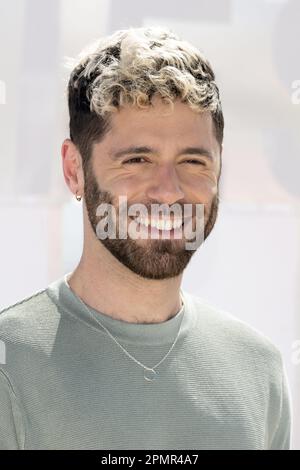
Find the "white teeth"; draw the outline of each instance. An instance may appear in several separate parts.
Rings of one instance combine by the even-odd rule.
[[[156,228],[160,230],[168,230],[177,229],[181,227],[182,225],[182,219],[177,219],[173,220],[173,221],[169,219],[163,220],[157,220],[146,218],[140,217],[138,217],[134,220],[138,223],[147,227],[150,225],[152,227]]]
[[[180,228],[182,225],[182,220],[180,219],[176,220],[174,220],[173,223],[174,228],[177,229],[175,228]]]
[[[146,226],[150,225],[149,224],[149,220],[144,218],[141,218],[140,221],[140,223]]]

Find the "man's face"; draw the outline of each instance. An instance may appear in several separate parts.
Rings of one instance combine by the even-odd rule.
[[[158,98],[154,98],[152,107],[143,110],[130,106],[121,109],[111,117],[111,128],[100,143],[94,144],[92,156],[85,175],[84,195],[88,217],[95,235],[100,217],[95,214],[100,203],[111,203],[116,209],[117,218],[116,223],[117,227],[120,214],[118,210],[119,196],[127,196],[127,206],[138,203],[144,204],[149,211],[149,218],[151,218],[151,204],[167,204],[168,208],[175,204],[180,205],[184,216],[184,204],[190,204],[193,208],[192,228],[196,229],[195,204],[204,205],[204,240],[208,236],[216,220],[218,209],[218,179],[220,168],[220,147],[214,135],[212,118],[208,112],[198,114],[190,109],[189,106],[177,100],[172,111]],[[171,234],[167,239],[158,229],[159,237],[155,239],[150,237],[133,239],[129,235],[125,238],[118,238],[118,228],[117,237],[99,240],[118,260],[135,273],[145,278],[154,279],[164,279],[174,277],[182,273],[195,251],[186,249],[186,240],[183,233],[182,239],[177,239]],[[142,225],[137,224],[137,232],[151,230]],[[133,219],[127,216],[129,225]],[[140,150],[123,151],[128,148]],[[198,148],[199,152],[187,150]]]

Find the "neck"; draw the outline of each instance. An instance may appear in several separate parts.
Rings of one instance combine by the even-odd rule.
[[[158,280],[145,279],[134,273],[124,266],[97,240],[96,243],[85,244],[81,259],[77,267],[68,278],[68,282],[72,290],[89,306],[116,319],[132,323],[160,323],[172,318],[181,309],[180,287],[182,275],[170,279]]]

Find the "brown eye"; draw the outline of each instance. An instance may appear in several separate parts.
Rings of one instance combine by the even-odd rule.
[[[132,158],[124,162],[124,163],[128,164],[126,163],[131,164],[138,163],[143,163],[143,161],[141,162],[141,160],[143,160],[146,162],[147,161],[143,158],[145,157],[135,157],[133,158]]]
[[[194,159],[189,159],[191,160],[186,160],[185,163],[189,163],[194,164],[203,165],[205,164],[201,161]]]

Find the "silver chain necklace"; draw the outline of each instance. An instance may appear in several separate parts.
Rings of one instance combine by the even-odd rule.
[[[154,369],[158,367],[167,357],[171,352],[175,345],[178,339],[180,333],[182,321],[183,321],[184,311],[182,317],[177,335],[170,348],[163,358],[153,367],[149,367],[143,364],[131,355],[117,340],[109,331],[100,321],[100,320],[93,315],[93,317],[97,322],[115,342],[123,351],[126,355],[144,369],[144,379],[148,381],[152,381],[157,378],[159,374]],[[80,297],[76,295],[76,296],[87,311],[91,314],[90,310]],[[71,289],[69,284],[67,280],[67,273],[64,278],[66,285]],[[184,303],[183,298],[181,292],[180,294],[182,303],[184,309]]]

